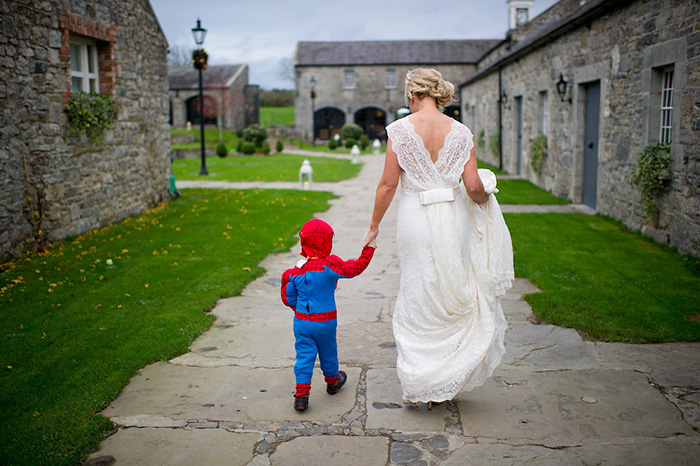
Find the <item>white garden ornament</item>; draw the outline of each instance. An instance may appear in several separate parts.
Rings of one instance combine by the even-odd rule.
[[[301,190],[308,190],[312,189],[312,181],[313,169],[308,159],[303,161],[302,165],[299,171],[299,175],[300,187]]]

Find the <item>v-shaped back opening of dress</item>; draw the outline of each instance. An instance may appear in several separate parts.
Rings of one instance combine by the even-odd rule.
[[[449,125],[449,129],[444,135],[442,139],[442,144],[439,149],[435,152],[435,156],[433,159],[433,154],[428,148],[425,143],[425,139],[423,137],[418,131],[414,122],[410,120],[410,116],[407,116],[406,119],[411,127],[414,133],[420,141],[421,144],[425,152],[429,157],[432,163],[435,165],[439,162],[440,158],[441,152],[446,148],[448,139],[450,135],[454,130],[456,120],[452,119]]]

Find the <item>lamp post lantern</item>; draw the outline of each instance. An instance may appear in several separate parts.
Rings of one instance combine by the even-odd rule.
[[[200,130],[201,152],[201,166],[199,174],[202,175],[208,175],[209,173],[206,167],[205,154],[204,114],[203,109],[203,97],[202,74],[202,69],[207,68],[207,60],[208,56],[203,48],[199,48],[193,52],[193,66],[198,70],[199,90],[199,108]],[[198,17],[196,28],[192,28],[192,34],[197,45],[201,47],[204,41],[207,30],[201,27],[201,21]]]
[[[315,106],[316,90],[315,92],[316,81],[315,76],[312,76],[310,82],[310,93],[312,113],[312,146],[315,147],[315,136],[316,132],[315,121]]]

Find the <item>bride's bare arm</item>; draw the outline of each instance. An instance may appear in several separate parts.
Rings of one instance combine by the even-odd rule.
[[[481,180],[477,171],[477,163],[475,151],[475,148],[472,147],[469,159],[465,165],[462,177],[467,193],[471,199],[480,204],[486,202],[488,199],[488,194],[486,194]]]
[[[378,235],[379,226],[393,198],[398,185],[401,170],[397,160],[397,155],[393,150],[391,140],[388,140],[384,169],[376,191],[375,202],[369,231],[366,237],[364,245],[376,248],[376,239]]]

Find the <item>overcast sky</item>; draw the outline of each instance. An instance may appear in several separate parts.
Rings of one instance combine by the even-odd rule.
[[[150,0],[171,47],[195,48],[191,31],[199,17],[207,33],[203,47],[208,51],[210,64],[248,64],[250,68],[249,82],[265,89],[279,88],[290,89],[294,87],[293,81],[287,78],[298,41],[402,40],[421,39],[502,39],[507,29],[507,0],[352,0],[342,1],[324,0]],[[539,14],[554,4],[557,0],[535,0],[534,15]]]

